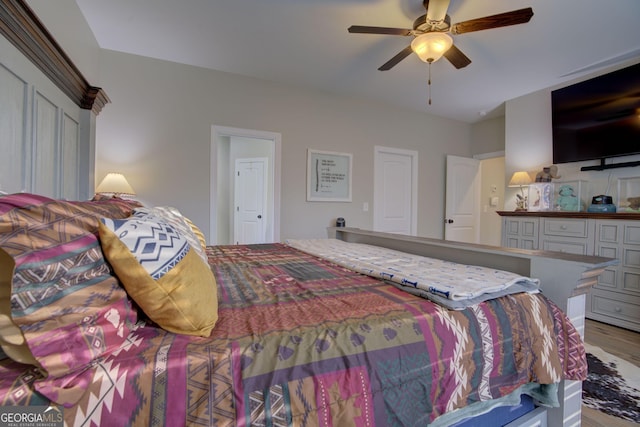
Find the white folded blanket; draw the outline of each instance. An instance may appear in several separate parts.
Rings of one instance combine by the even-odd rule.
[[[295,248],[364,274],[379,278],[435,295],[442,298],[455,301],[475,299],[485,294],[499,293],[504,294],[506,290],[515,285],[519,293],[524,289],[529,292],[537,292],[539,288],[539,280],[521,276],[514,273],[485,267],[455,263],[433,258],[425,257],[365,244],[350,243],[335,239],[292,239],[285,242]]]

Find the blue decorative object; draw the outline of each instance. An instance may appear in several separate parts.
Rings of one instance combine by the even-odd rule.
[[[616,213],[617,210],[615,205],[613,204],[611,196],[600,195],[592,197],[592,204],[588,207],[587,211],[594,213]]]
[[[587,212],[596,213],[616,213],[616,206],[613,204],[592,204],[588,207]]]

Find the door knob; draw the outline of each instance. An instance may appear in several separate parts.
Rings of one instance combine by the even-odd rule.
[[[445,224],[450,224],[454,223],[454,220],[450,219],[446,219],[444,220]]]
[[[262,218],[262,215],[258,215],[257,218],[260,219]]]

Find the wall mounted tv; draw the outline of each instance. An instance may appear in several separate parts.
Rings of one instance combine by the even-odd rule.
[[[600,165],[584,167],[581,170],[602,170],[617,167],[638,166],[640,162],[606,163],[606,159],[640,153],[640,63],[629,67],[566,87],[552,91],[553,163],[564,163],[600,159]]]

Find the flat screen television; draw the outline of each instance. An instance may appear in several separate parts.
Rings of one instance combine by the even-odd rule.
[[[600,159],[602,167],[589,167],[582,170],[607,169],[605,159],[635,154],[640,154],[640,63],[626,68],[556,90],[551,93],[552,107],[553,163],[564,163]]]

